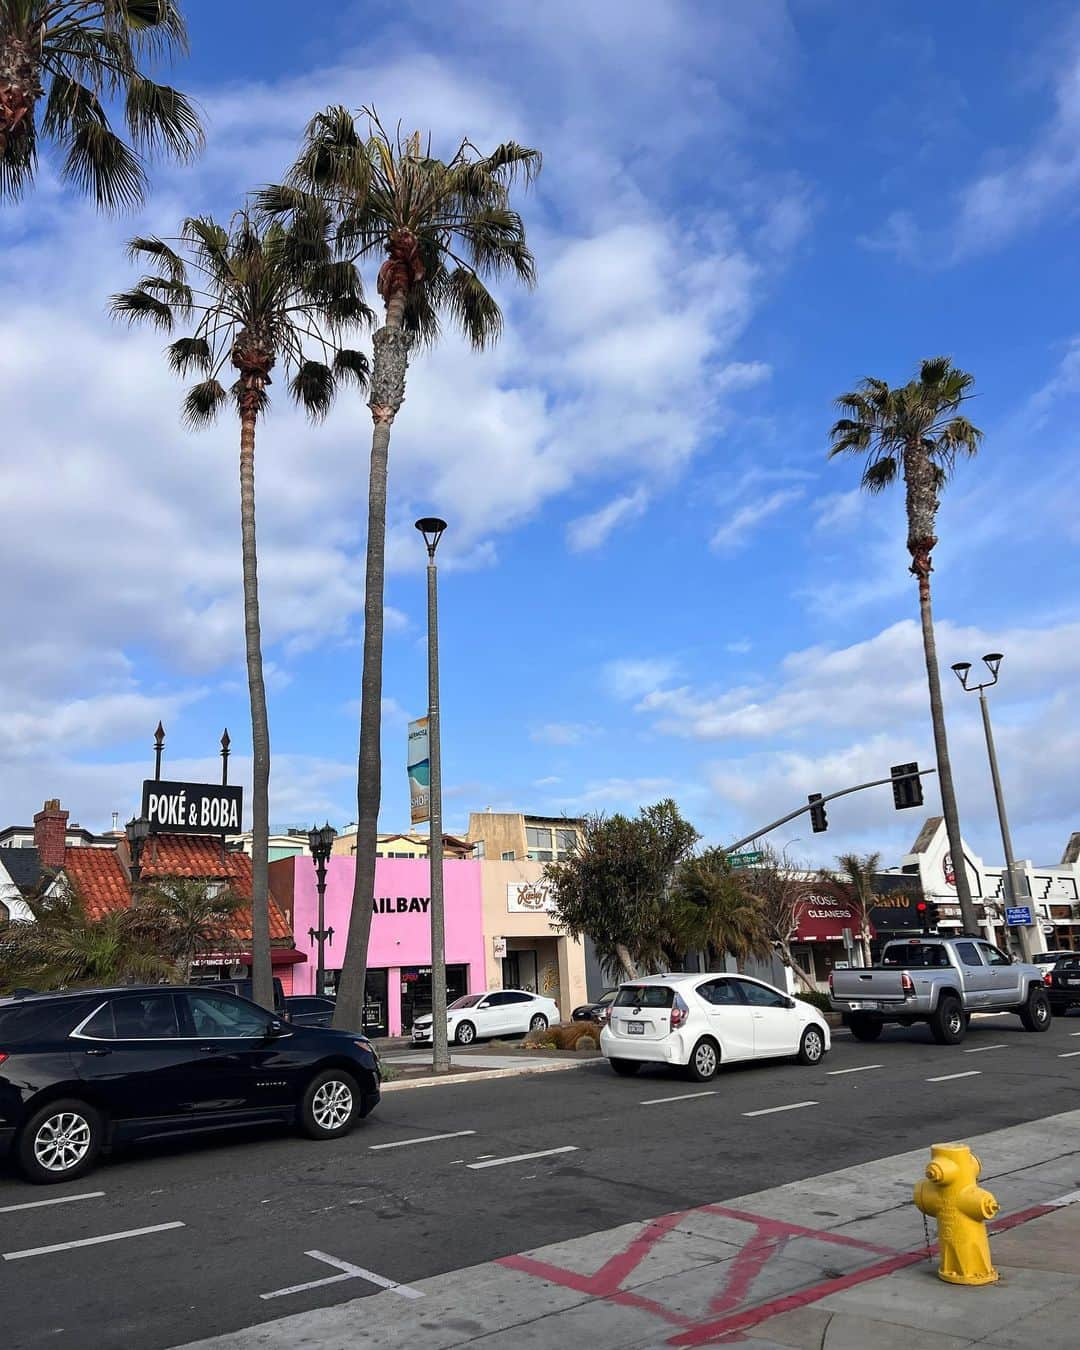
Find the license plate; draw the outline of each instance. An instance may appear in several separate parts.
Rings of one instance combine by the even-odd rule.
[[[854,1001],[849,1003],[850,1010],[878,1010],[880,1005],[875,1001]]]
[[[1080,977],[1066,977],[1065,983],[1072,985],[1080,985]]]
[[[626,1029],[629,1034],[634,1034],[643,1035],[645,1031],[645,1027],[643,1023],[635,1022],[630,1022],[626,1024]]]

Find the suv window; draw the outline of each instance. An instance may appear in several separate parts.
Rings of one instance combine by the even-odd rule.
[[[740,994],[738,986],[732,979],[720,979],[711,981],[697,987],[696,992],[709,1003],[718,1006],[743,1005],[743,1000]]]
[[[129,995],[112,998],[109,1002],[114,1024],[114,1036],[104,1038],[147,1040],[176,1038],[181,1034],[174,996],[168,993]]]
[[[957,942],[955,949],[960,959],[965,966],[974,967],[981,967],[983,963],[979,955],[979,951],[973,942]]]
[[[737,985],[748,1003],[755,1006],[786,1008],[788,1001],[786,996],[764,986],[745,980],[733,981]]]
[[[940,968],[950,965],[945,948],[939,943],[905,942],[907,943],[890,943],[886,948],[882,958],[882,965],[916,968]],[[979,964],[978,959],[973,964]]]
[[[674,997],[674,989],[663,985],[629,985],[621,987],[614,1001],[615,1007],[628,1007],[667,1008],[672,1006]]]
[[[269,1019],[267,1013],[254,1005],[219,994],[187,993],[186,998],[196,1036],[214,1039],[238,1037],[258,1038],[266,1035]]]
[[[0,1044],[7,1047],[38,1040],[65,1036],[96,1004],[84,1001],[66,1000],[61,1003],[16,1003],[0,1007]]]
[[[987,964],[998,967],[1012,965],[1011,959],[994,946],[985,942],[979,942],[978,948]]]

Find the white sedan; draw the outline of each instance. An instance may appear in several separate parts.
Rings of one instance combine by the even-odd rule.
[[[742,975],[698,974],[651,976],[621,985],[601,1034],[601,1050],[617,1074],[635,1075],[644,1063],[684,1066],[695,1081],[712,1079],[721,1063],[761,1058],[797,1057],[802,1064],[818,1065],[831,1047],[830,1029],[823,1015],[809,1003],[792,998],[770,985]]]
[[[544,1029],[560,1020],[559,1006],[551,999],[521,990],[493,990],[466,995],[449,1004],[447,1012],[448,1039],[459,1045],[467,1045],[479,1038],[494,1037]],[[432,1044],[432,1014],[423,1014],[413,1022],[412,1039],[414,1044]]]

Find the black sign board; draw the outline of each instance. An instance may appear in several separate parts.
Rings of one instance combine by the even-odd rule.
[[[142,797],[142,816],[149,822],[151,834],[176,834],[221,835],[240,832],[242,819],[242,786],[200,784],[144,780]]]

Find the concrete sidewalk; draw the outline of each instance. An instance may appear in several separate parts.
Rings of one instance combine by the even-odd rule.
[[[739,1343],[751,1350],[891,1350],[916,1344],[923,1350],[955,1350],[974,1345],[1070,1350],[1080,1341],[1080,1203],[1080,1110],[968,1139],[983,1162],[982,1182],[998,1197],[1002,1213],[992,1226],[991,1250],[1003,1278],[998,1285],[965,1289],[940,1282],[927,1252],[922,1217],[911,1203],[911,1189],[928,1162],[930,1137],[926,1148],[725,1201],[637,1222],[267,1323],[199,1343],[198,1350],[445,1350],[465,1346],[521,1350],[586,1345],[592,1350],[651,1350]]]

